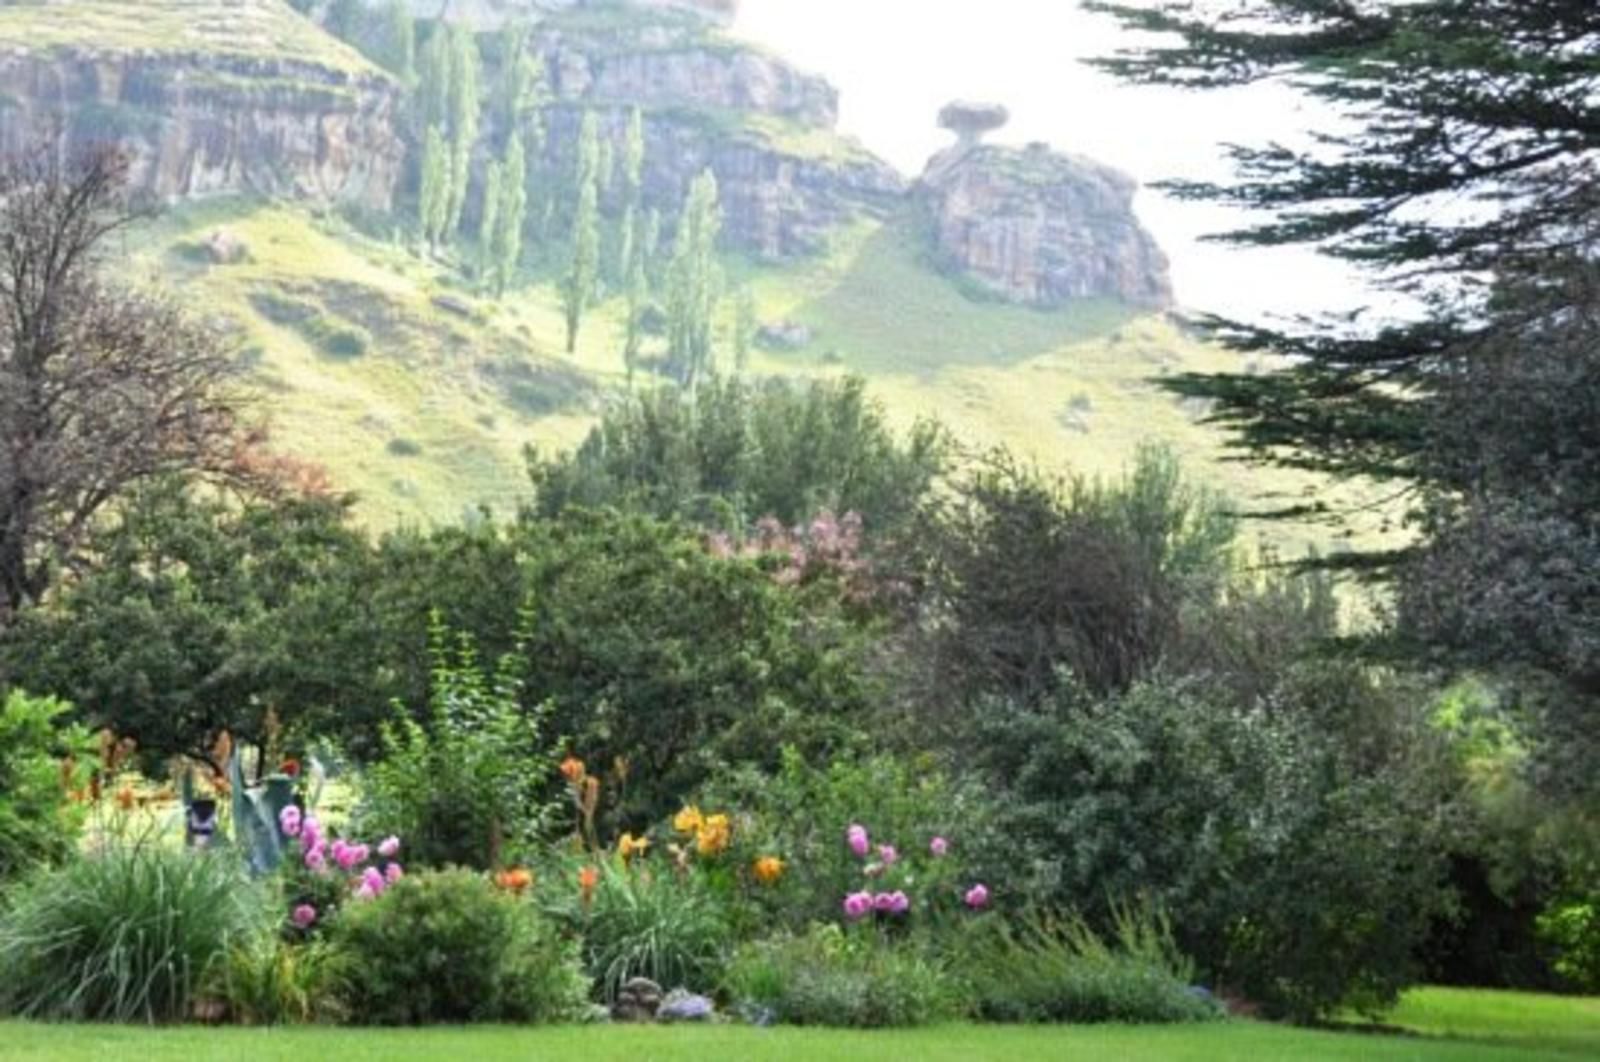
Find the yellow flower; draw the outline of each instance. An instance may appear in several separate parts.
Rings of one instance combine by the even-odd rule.
[[[697,832],[696,848],[699,854],[709,856],[719,854],[727,849],[731,840],[731,827],[728,815],[719,814],[706,817]]]
[[[673,828],[682,834],[694,834],[703,826],[703,820],[700,810],[696,807],[691,805],[684,808],[673,818]]]
[[[648,837],[636,837],[630,833],[625,833],[618,842],[618,851],[623,860],[630,860],[633,856],[645,854],[650,844]]]
[[[759,883],[770,886],[776,883],[781,877],[785,868],[784,860],[774,856],[765,856],[756,860],[753,866],[753,874]]]

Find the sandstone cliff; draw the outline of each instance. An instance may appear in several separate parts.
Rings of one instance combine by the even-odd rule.
[[[394,130],[400,92],[389,79],[323,36],[276,0],[151,0],[147,6],[83,2],[0,7],[0,150],[14,151],[47,136],[61,137],[70,146],[115,142],[130,153],[134,185],[166,199],[246,191],[350,202],[387,210],[403,168],[404,148]]]
[[[966,142],[933,159],[916,192],[928,215],[939,260],[946,267],[1010,301],[1053,307],[1079,297],[1111,297],[1151,307],[1170,307],[1173,298],[1167,258],[1136,217],[1132,205],[1138,185],[1130,176],[1090,159],[1057,153],[1042,144],[1019,149]]]

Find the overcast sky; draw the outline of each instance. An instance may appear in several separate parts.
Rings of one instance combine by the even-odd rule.
[[[1002,102],[1012,110],[1012,123],[992,139],[1020,144],[1037,139],[1111,163],[1146,181],[1172,176],[1214,178],[1227,174],[1218,143],[1289,138],[1320,123],[1313,106],[1287,90],[1266,87],[1237,92],[1197,94],[1122,86],[1079,62],[1082,57],[1109,53],[1125,38],[1115,22],[1080,11],[1075,0],[744,0],[736,32],[831,80],[842,92],[842,128],[909,174],[917,174],[931,154],[951,141],[935,124],[938,108],[953,98]],[[1198,237],[1237,220],[1216,208],[1175,203],[1148,191],[1141,194],[1136,208],[1172,258],[1178,298],[1187,307],[1242,314],[1349,308],[1367,300],[1345,266],[1300,250],[1242,251],[1198,242]]]

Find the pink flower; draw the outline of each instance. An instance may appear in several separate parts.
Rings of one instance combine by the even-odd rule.
[[[278,815],[281,832],[286,836],[295,837],[301,835],[302,823],[302,811],[296,806],[291,804],[284,807]]]
[[[314,872],[321,872],[325,869],[326,861],[323,847],[319,844],[304,853],[304,863],[306,868]]]
[[[359,901],[369,901],[375,899],[377,894],[368,883],[363,882],[354,892],[354,898]]]
[[[858,824],[852,824],[847,831],[847,842],[852,852],[858,857],[865,857],[871,848],[866,829]]]
[[[910,904],[909,897],[902,891],[896,891],[890,895],[890,912],[898,914],[904,914],[909,910]]]
[[[990,894],[986,886],[980,883],[975,885],[965,893],[965,902],[968,907],[974,910],[982,909],[989,904]]]
[[[388,884],[392,884],[400,880],[404,873],[402,866],[398,863],[390,862],[384,870],[384,878]]]
[[[303,903],[294,908],[291,915],[291,922],[301,930],[307,929],[317,921],[317,910],[313,905]]]
[[[894,898],[892,894],[886,893],[881,893],[872,898],[873,905],[876,911],[883,913],[889,913],[893,911],[894,907]]]
[[[333,841],[332,854],[334,860],[342,870],[348,871],[363,860],[359,850],[360,846],[351,846],[341,839]]]
[[[898,858],[898,854],[896,849],[893,845],[883,844],[878,847],[879,856],[885,866],[886,867],[894,865]]]
[[[930,848],[931,854],[935,857],[942,857],[947,854],[949,846],[948,842],[943,836],[935,836],[930,843]]]
[[[322,842],[320,823],[314,816],[306,815],[303,819],[300,836],[303,851],[308,851],[320,847]]]
[[[382,872],[373,867],[368,867],[363,873],[361,879],[363,886],[371,889],[374,894],[381,894],[386,887],[387,883]]]
[[[370,848],[365,844],[356,844],[351,846],[350,850],[354,863],[358,865],[367,861],[370,855]]]
[[[843,905],[845,916],[851,921],[858,921],[871,911],[873,906],[873,898],[870,893],[860,892],[848,895],[845,899]]]
[[[386,859],[391,859],[397,854],[402,844],[397,836],[390,836],[380,843],[377,850],[379,855]]]

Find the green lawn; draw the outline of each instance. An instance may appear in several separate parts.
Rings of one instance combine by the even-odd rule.
[[[208,1060],[385,1060],[469,1058],[475,1061],[582,1058],[583,1062],[687,1062],[835,1059],[933,1062],[980,1059],[1029,1060],[1079,1059],[1158,1060],[1372,1060],[1376,1062],[1479,1062],[1600,1057],[1600,999],[1566,999],[1511,993],[1426,989],[1411,994],[1380,1031],[1310,1031],[1242,1021],[1197,1027],[1001,1027],[955,1026],[925,1030],[859,1033],[796,1029],[584,1027],[391,1030],[311,1029],[251,1030],[190,1027],[163,1030],[0,1023],[0,1060],[138,1060],[145,1062]]]

